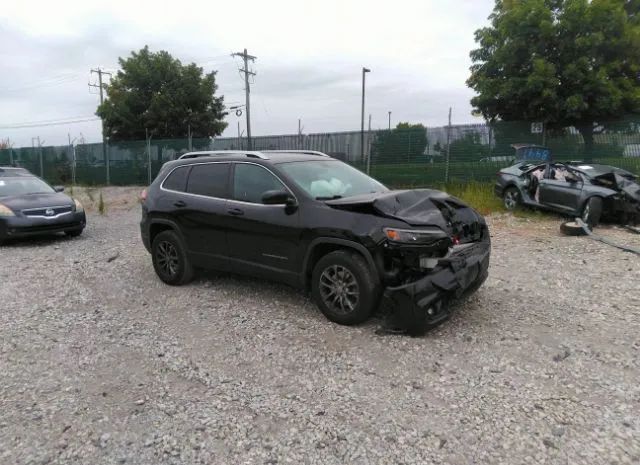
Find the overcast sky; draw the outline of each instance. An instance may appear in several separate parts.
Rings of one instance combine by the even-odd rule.
[[[46,145],[66,144],[67,134],[92,142],[100,140],[100,121],[16,129],[12,126],[51,121],[92,118],[99,100],[96,89],[89,89],[89,70],[99,66],[115,73],[118,59],[148,44],[153,51],[164,49],[185,63],[194,61],[207,71],[218,70],[217,81],[227,106],[244,102],[244,83],[238,72],[240,60],[229,55],[245,48],[258,58],[252,66],[257,75],[252,86],[252,135],[296,133],[299,117],[306,133],[360,129],[361,66],[372,69],[367,76],[367,113],[372,115],[372,128],[387,127],[388,111],[392,111],[392,124],[405,120],[433,126],[446,124],[448,108],[452,105],[454,124],[477,121],[470,113],[471,90],[466,87],[474,31],[486,24],[494,0],[410,0],[390,1],[278,0],[148,2],[111,0],[106,2],[28,1],[3,2],[0,16],[0,140],[8,137],[18,146],[31,145],[31,138],[39,135]],[[230,113],[225,135],[236,135],[238,119],[244,131],[244,119]]]

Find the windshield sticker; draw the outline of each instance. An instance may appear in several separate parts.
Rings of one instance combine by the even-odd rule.
[[[581,169],[587,170],[589,169],[593,169],[593,167],[588,165],[579,165],[578,168]]]

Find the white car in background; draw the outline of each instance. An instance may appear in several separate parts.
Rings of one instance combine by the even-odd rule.
[[[623,157],[628,158],[635,158],[640,157],[640,144],[627,144],[624,148],[623,153]]]

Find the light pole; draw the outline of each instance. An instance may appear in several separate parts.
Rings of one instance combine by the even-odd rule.
[[[362,71],[362,97],[361,120],[361,160],[364,161],[364,151],[365,153],[364,144],[364,131],[365,109],[365,77],[366,73],[370,72],[371,70],[363,66]]]

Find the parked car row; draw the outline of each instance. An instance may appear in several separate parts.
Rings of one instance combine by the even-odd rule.
[[[140,225],[142,241],[149,253],[157,276],[168,285],[188,284],[198,269],[212,269],[279,281],[309,291],[326,318],[341,324],[356,324],[367,320],[378,307],[384,307],[387,328],[417,334],[449,317],[452,303],[475,291],[487,279],[491,248],[490,235],[484,218],[463,202],[443,192],[428,189],[392,190],[352,167],[321,152],[299,151],[215,151],[186,153],[177,160],[165,163],[153,183],[141,193],[142,217]],[[592,227],[607,216],[624,222],[640,220],[640,187],[636,176],[624,170],[600,164],[552,162],[550,151],[541,146],[514,145],[521,160],[500,172],[494,189],[508,210],[523,205],[579,216]],[[0,168],[0,240],[58,231],[73,236],[81,234],[87,222],[82,204],[22,168]]]

